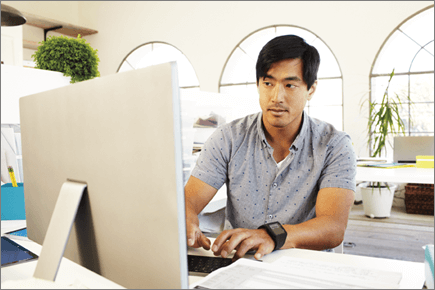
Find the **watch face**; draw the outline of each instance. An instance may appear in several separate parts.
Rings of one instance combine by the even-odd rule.
[[[285,232],[281,225],[278,223],[273,223],[268,226],[273,230],[273,232],[277,235],[284,234]]]
[[[277,229],[281,228],[280,227],[280,225],[276,223],[272,224],[270,224],[270,228],[274,230]]]

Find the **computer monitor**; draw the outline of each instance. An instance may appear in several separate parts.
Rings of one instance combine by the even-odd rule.
[[[42,245],[62,184],[68,180],[79,181],[87,185],[63,256],[127,288],[188,288],[187,249],[185,230],[185,221],[179,93],[178,82],[175,63],[168,63],[142,69],[111,75],[20,98],[20,110],[24,175],[24,188],[28,238]]]
[[[434,136],[394,136],[394,152],[393,161],[400,163],[416,163],[416,156],[421,155],[434,155]]]

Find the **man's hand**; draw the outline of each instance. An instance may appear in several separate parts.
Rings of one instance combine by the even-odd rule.
[[[239,228],[240,229],[225,230],[217,237],[212,247],[212,250],[216,256],[220,255],[225,258],[234,250],[236,250],[233,260],[236,260],[243,257],[248,250],[256,250],[255,259],[259,260],[265,255],[271,253],[276,245],[265,229],[256,229],[252,230]]]
[[[187,245],[191,247],[197,248],[202,247],[206,250],[210,250],[211,243],[209,239],[202,233],[198,226],[192,223],[193,224],[187,225]]]
[[[199,228],[199,222],[198,215],[210,201],[216,193],[217,189],[198,179],[191,175],[185,187],[186,218],[186,229],[187,245],[196,248],[202,247],[206,250],[210,250],[211,241],[203,234]]]

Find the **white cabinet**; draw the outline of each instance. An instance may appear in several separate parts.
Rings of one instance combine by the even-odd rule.
[[[19,124],[19,98],[25,96],[49,90],[68,85],[70,84],[70,77],[65,77],[62,73],[58,72],[8,65],[1,65],[1,124]]]

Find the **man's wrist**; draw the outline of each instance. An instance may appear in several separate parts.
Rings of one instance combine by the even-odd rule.
[[[275,244],[274,250],[280,249],[285,243],[287,237],[287,233],[283,227],[279,222],[273,222],[273,223],[261,225],[258,229],[265,229],[274,242]]]

